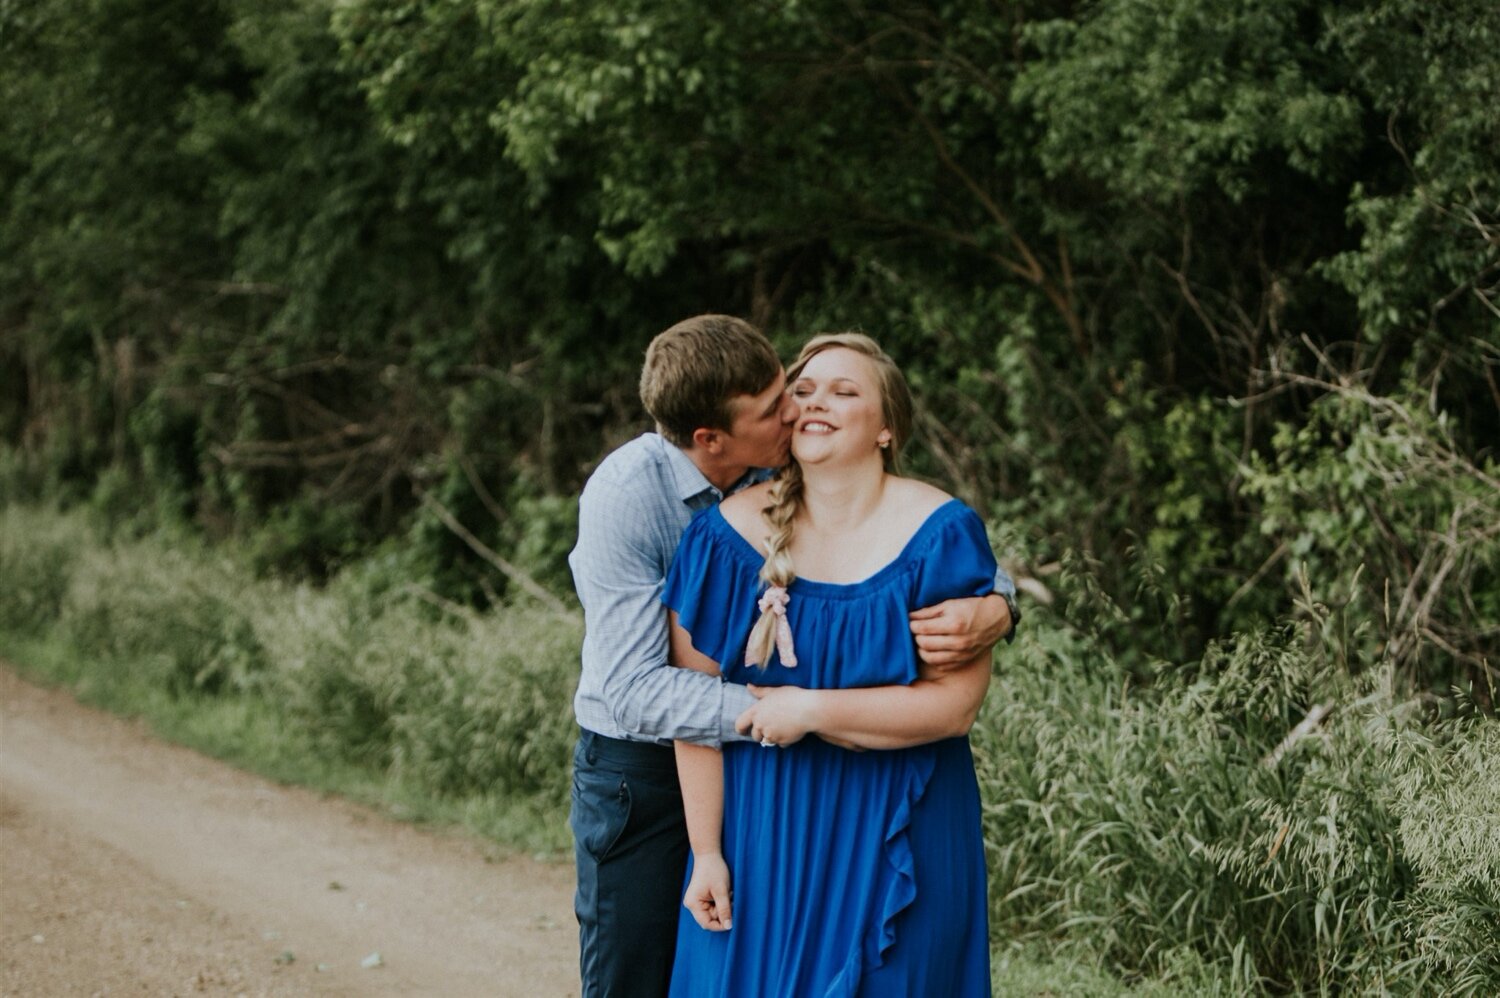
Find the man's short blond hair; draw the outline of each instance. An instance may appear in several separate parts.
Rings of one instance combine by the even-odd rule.
[[[746,321],[728,315],[706,314],[683,320],[656,336],[648,347],[640,380],[640,398],[665,438],[682,449],[692,447],[694,431],[700,427],[729,431],[735,414],[731,403],[739,396],[760,394],[783,372],[774,348],[762,333]]]

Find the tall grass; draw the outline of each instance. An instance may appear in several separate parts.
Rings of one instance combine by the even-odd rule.
[[[1375,661],[1350,669],[1348,631],[1329,608],[1308,599],[1304,621],[1237,635],[1187,666],[1162,666],[1145,686],[1076,631],[1054,622],[1036,624],[1006,657],[974,736],[983,794],[996,930],[1004,938],[1050,942],[1089,955],[1127,980],[1179,981],[1198,992],[1204,975],[1241,992],[1499,993],[1500,773],[1491,764],[1500,734],[1492,718],[1443,719],[1435,701],[1401,696],[1392,663]],[[1287,738],[1314,708],[1327,717],[1300,738]]]
[[[1191,663],[1116,662],[1086,631],[1037,607],[1020,639],[997,657],[997,676],[974,734],[989,852],[997,994],[1500,993],[1500,726],[1464,701],[1405,694],[1354,604],[1349,599],[1321,602],[1305,592],[1295,621],[1236,634]],[[401,585],[398,574],[373,563],[347,570],[322,589],[255,578],[240,560],[178,538],[104,539],[83,516],[14,506],[0,508],[0,635],[39,671],[113,707],[148,714],[178,737],[283,777],[330,786],[410,814],[456,820],[513,844],[563,846],[578,631],[549,613],[505,606],[481,615]],[[1288,739],[1315,708],[1326,716]]]

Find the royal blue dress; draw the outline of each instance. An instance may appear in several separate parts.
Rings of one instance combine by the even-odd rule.
[[[724,746],[725,804],[723,850],[733,880],[732,930],[706,932],[684,908],[680,919],[671,994],[675,998],[817,996],[986,996],[990,994],[986,880],[978,791],[968,740],[962,737],[904,750],[853,752],[810,737],[783,749],[739,742]],[[687,528],[667,579],[663,601],[675,610],[698,650],[718,662],[731,682],[830,688],[910,684],[919,672],[907,615],[912,609],[991,591],[996,567],[981,520],[965,504],[952,499],[929,516],[895,560],[862,582],[845,585],[798,579],[789,587],[788,615],[799,664],[788,670],[776,658],[765,671],[743,665],[745,645],[757,613],[762,555],[712,507]]]

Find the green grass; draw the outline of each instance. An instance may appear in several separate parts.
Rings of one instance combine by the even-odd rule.
[[[1053,952],[1035,944],[1003,943],[992,950],[992,988],[995,998],[1198,998],[1202,996],[1235,994],[1228,986],[1205,975],[1199,966],[1190,981],[1182,974],[1171,980],[1143,980],[1131,985],[1102,969],[1097,960],[1080,955],[1068,955],[1066,948]]]

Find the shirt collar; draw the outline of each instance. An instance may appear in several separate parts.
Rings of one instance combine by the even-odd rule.
[[[711,483],[683,449],[658,435],[662,446],[667,455],[667,462],[672,474],[677,496],[683,502],[690,503],[709,493],[716,502],[747,487],[768,480],[774,472],[770,469],[751,468],[724,493]]]
[[[710,491],[716,501],[722,499],[722,495],[684,451],[679,447],[662,437],[661,443],[667,457],[667,463],[673,477],[677,497],[684,502],[689,502]]]

